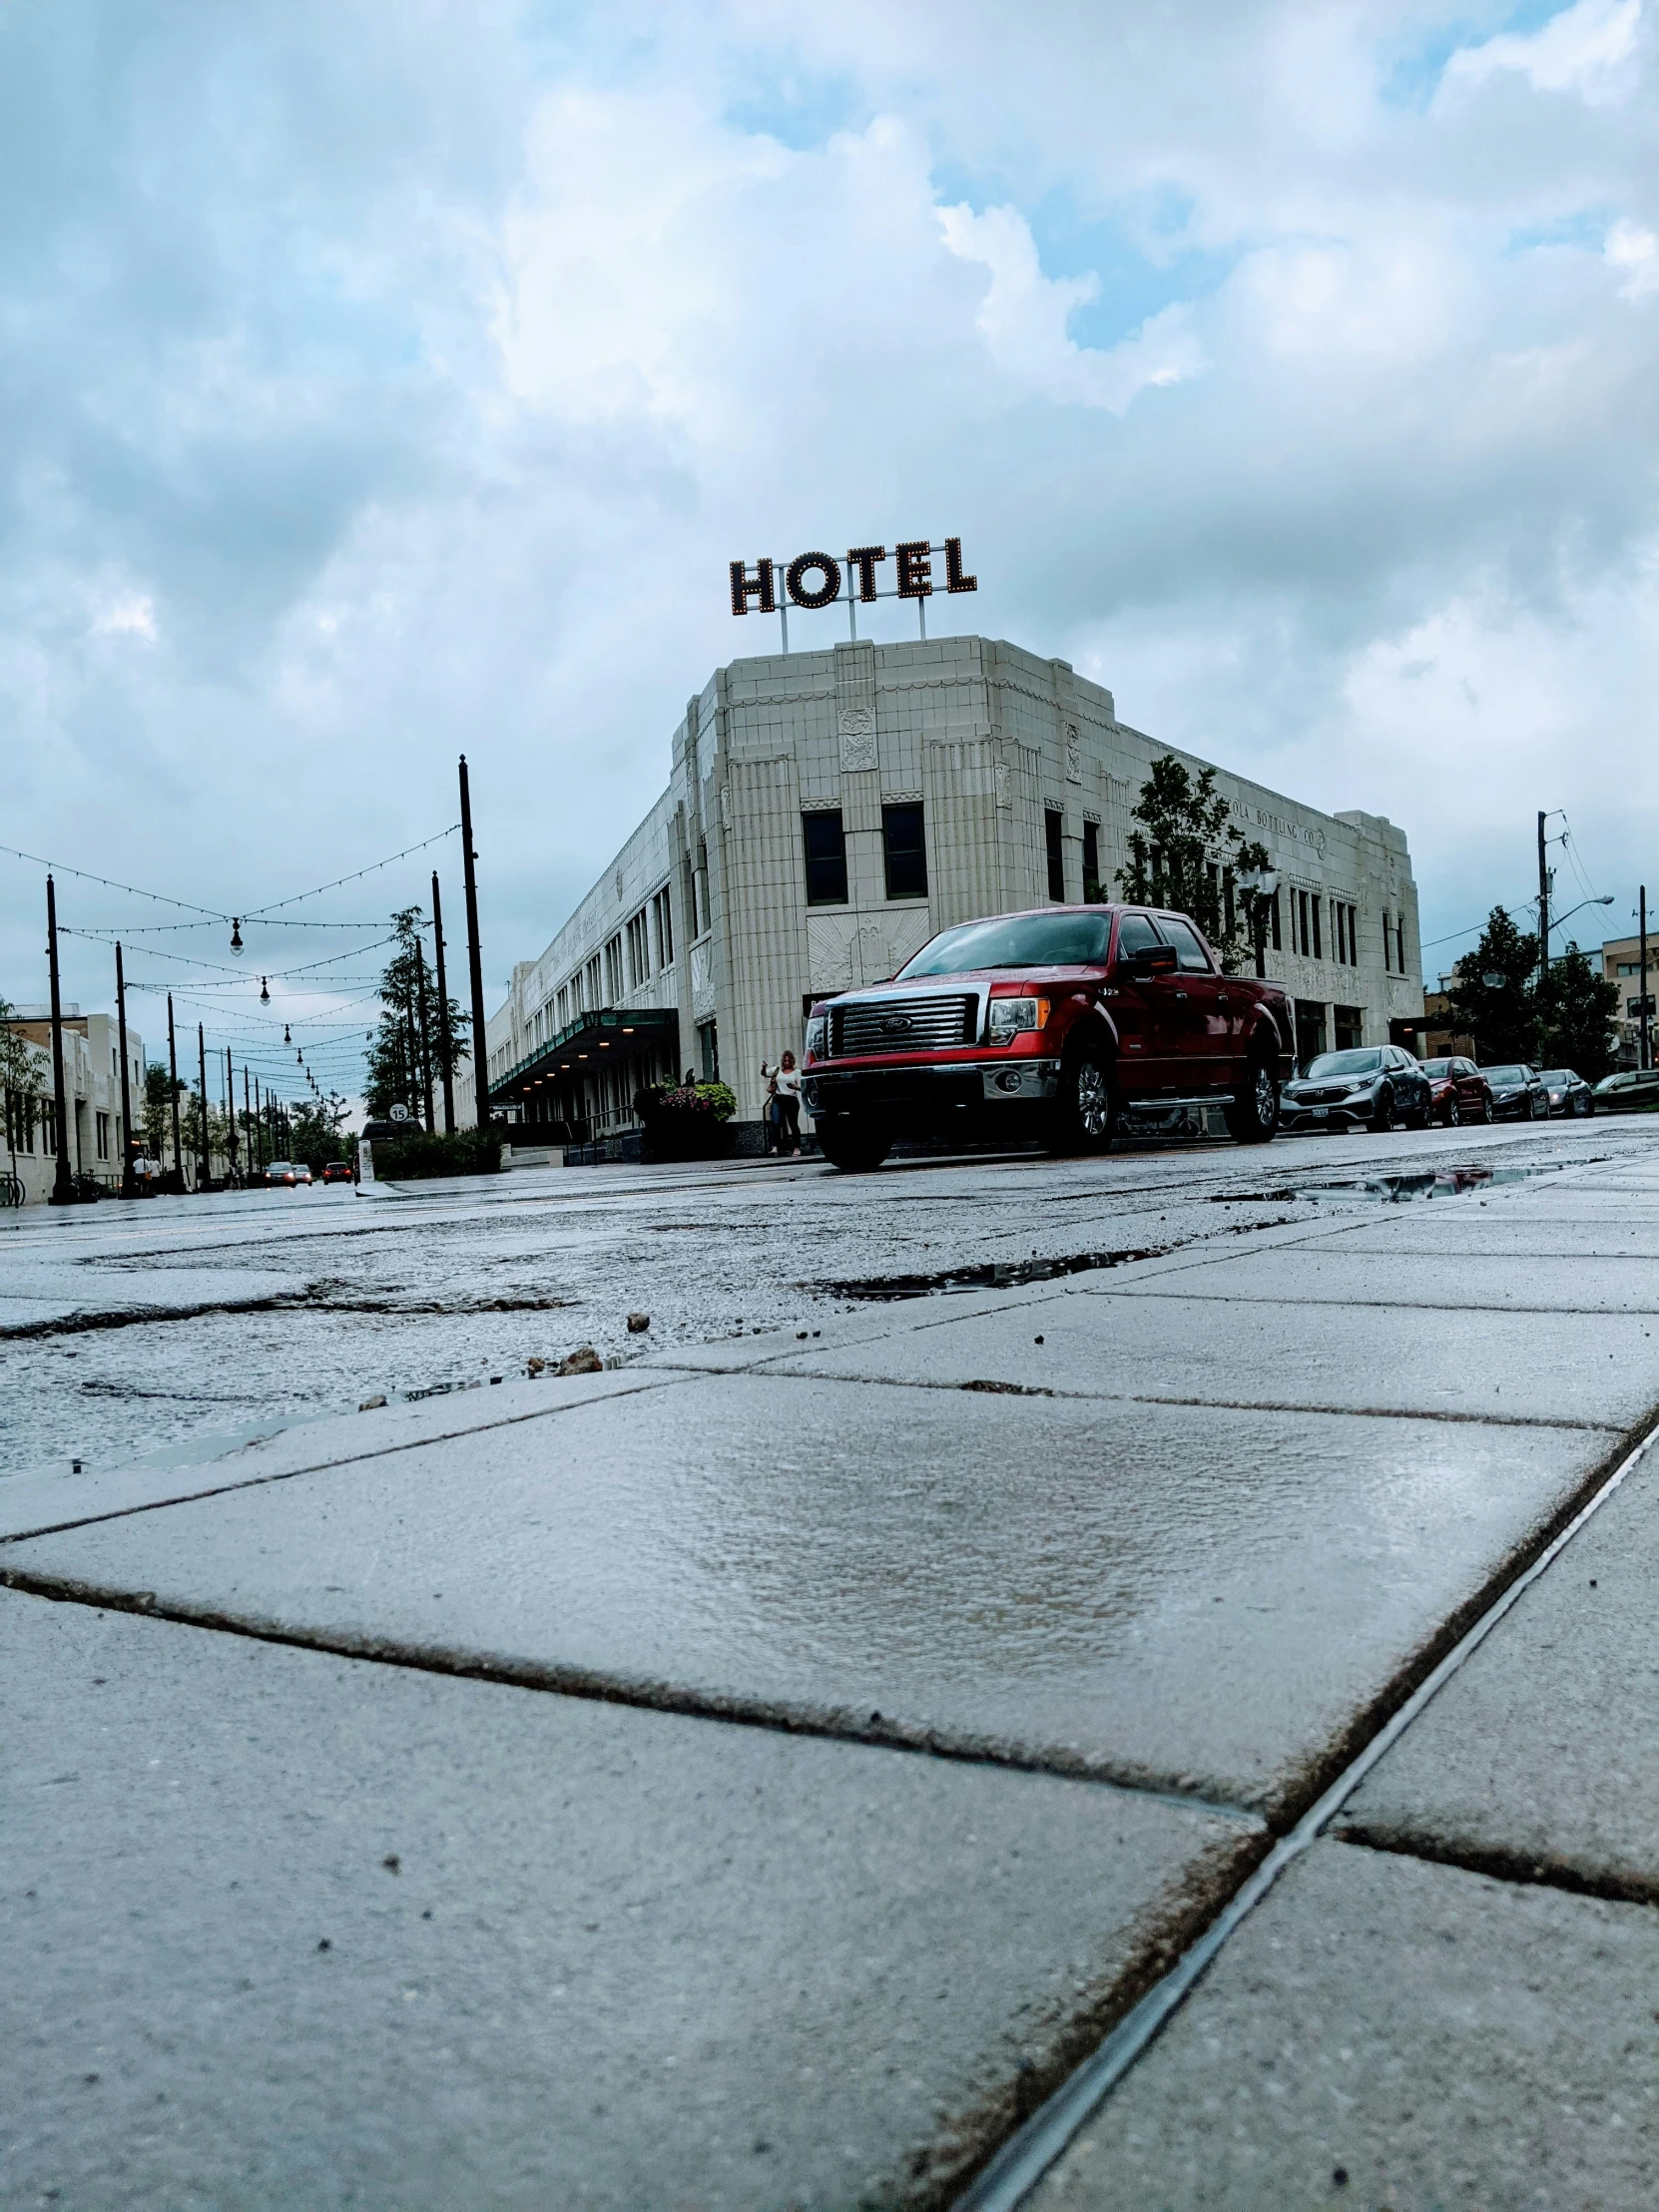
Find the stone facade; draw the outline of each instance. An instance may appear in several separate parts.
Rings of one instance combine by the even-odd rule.
[[[120,1187],[123,1137],[118,1021],[110,1014],[83,1015],[73,1005],[63,1012],[63,1042],[70,1170],[91,1175],[114,1191]],[[56,1173],[50,1009],[28,1006],[18,1008],[9,1025],[37,1050],[32,1115],[15,1098],[8,1107],[5,1149],[0,1168],[18,1174],[26,1204],[44,1203],[51,1195]],[[142,1039],[130,1024],[127,1033],[130,1096],[136,1123],[142,1112],[145,1058]]]
[[[800,1044],[810,999],[886,978],[937,929],[978,915],[1084,898],[1086,867],[1101,896],[1116,896],[1137,795],[1155,760],[1174,750],[1118,722],[1110,692],[1010,644],[972,636],[744,659],[716,672],[675,733],[669,787],[538,960],[516,966],[509,999],[487,1026],[495,1109],[565,1134],[596,1136],[630,1127],[638,1082],[689,1066],[733,1085],[741,1120],[759,1121],[765,1104],[761,1064]],[[1330,817],[1223,771],[1216,781],[1243,832],[1267,845],[1281,882],[1266,966],[1297,997],[1302,1050],[1389,1039],[1390,1024],[1420,1016],[1422,1001],[1415,890],[1403,831],[1359,811]],[[919,831],[926,873],[902,849]]]

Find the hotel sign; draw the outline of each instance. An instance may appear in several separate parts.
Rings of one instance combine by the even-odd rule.
[[[926,541],[901,541],[890,550],[878,544],[848,549],[844,563],[823,551],[808,551],[783,564],[764,557],[751,566],[740,559],[729,564],[733,616],[745,616],[753,609],[764,614],[780,613],[779,574],[787,602],[803,609],[824,609],[844,598],[867,604],[886,597],[923,601],[935,593],[934,556],[941,554],[944,566],[943,589],[950,594],[976,591],[977,578],[964,572],[960,537],[949,537],[938,547]],[[878,588],[877,569],[891,558],[895,584],[884,591]]]

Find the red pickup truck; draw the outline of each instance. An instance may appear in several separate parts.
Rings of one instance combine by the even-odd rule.
[[[889,982],[815,1004],[807,1025],[803,1093],[826,1158],[847,1171],[877,1167],[898,1135],[960,1135],[964,1140],[1041,1135],[1057,1151],[1103,1151],[1127,1114],[1156,1121],[1197,1105],[1225,1105],[1229,1130],[1240,1143],[1267,1142],[1278,1128],[1280,1084],[1294,1072],[1294,1012],[1281,984],[1226,975],[1190,917],[1178,913],[1114,905],[1058,906],[972,921],[937,934]]]

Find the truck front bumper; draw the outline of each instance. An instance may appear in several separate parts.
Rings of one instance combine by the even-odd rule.
[[[1001,1057],[986,1061],[813,1070],[806,1073],[802,1091],[808,1111],[816,1117],[843,1113],[885,1113],[925,1119],[929,1114],[1051,1101],[1058,1094],[1059,1062],[1051,1059]]]

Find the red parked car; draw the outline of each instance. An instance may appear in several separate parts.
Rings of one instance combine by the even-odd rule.
[[[848,1171],[878,1166],[897,1135],[1043,1136],[1054,1149],[1094,1151],[1107,1147],[1123,1111],[1223,1104],[1233,1136],[1244,1143],[1270,1140],[1278,1128],[1280,1087],[1295,1065],[1291,1002],[1281,984],[1225,974],[1189,916],[1169,911],[1102,905],[1047,908],[972,921],[934,936],[889,982],[814,1005],[807,1027],[803,1094],[825,1156]]]
[[[1493,1119],[1492,1093],[1485,1075],[1468,1059],[1459,1055],[1422,1061],[1422,1070],[1430,1079],[1432,1098],[1431,1111],[1433,1119],[1450,1127],[1472,1122],[1490,1123]]]

